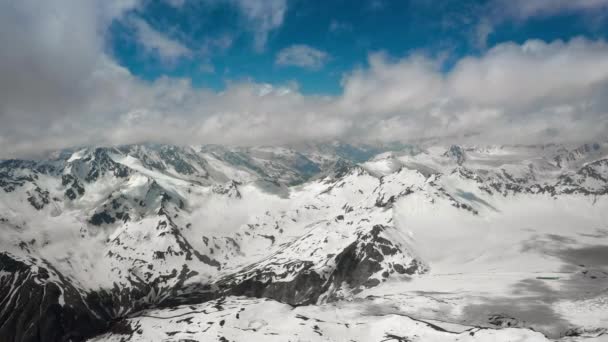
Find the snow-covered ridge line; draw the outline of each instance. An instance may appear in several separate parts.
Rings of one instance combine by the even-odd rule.
[[[559,146],[527,147],[406,147],[391,151],[374,150],[377,154],[366,161],[370,148],[351,146],[309,146],[303,150],[270,147],[242,149],[136,145],[108,148],[88,148],[48,161],[0,161],[0,226],[3,236],[0,247],[6,256],[0,263],[1,278],[11,280],[0,284],[0,295],[18,312],[30,304],[71,313],[96,323],[89,325],[101,333],[108,323],[147,309],[170,310],[180,304],[196,305],[228,295],[269,298],[292,305],[317,305],[383,294],[377,305],[385,310],[394,287],[420,292],[435,287],[424,282],[462,268],[463,273],[510,272],[524,250],[531,269],[522,273],[524,278],[546,268],[549,279],[562,272],[560,268],[586,264],[580,271],[565,273],[570,277],[582,277],[592,289],[597,279],[604,279],[603,266],[585,255],[602,252],[608,193],[607,145],[596,143],[569,150]],[[42,293],[50,286],[63,295],[52,297],[32,298],[32,302],[14,302],[12,282],[20,279],[13,265],[20,259],[19,273],[36,275],[27,290]],[[562,326],[539,326],[537,322],[514,317],[520,327],[532,327],[558,336],[567,330]],[[91,334],[90,330],[77,330],[69,319],[62,330],[49,330],[48,334],[76,334],[83,338]],[[528,217],[536,224],[509,235],[500,227],[521,226],[518,217]],[[445,299],[436,293],[433,300],[453,304],[455,313],[470,301]],[[492,326],[501,311],[486,317],[472,317],[479,326]],[[3,326],[15,327],[17,316],[3,316]],[[399,296],[415,302],[427,297],[399,292]],[[47,325],[34,315],[28,323],[35,329]],[[465,311],[448,317],[455,323],[470,316]],[[513,258],[513,265],[497,254],[497,250]],[[38,272],[58,275],[41,279]],[[532,243],[536,241],[547,244],[544,250]],[[15,329],[23,337],[28,329]],[[578,324],[584,330],[598,327]]]

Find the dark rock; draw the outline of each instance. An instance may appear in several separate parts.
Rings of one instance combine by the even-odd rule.
[[[82,341],[107,329],[109,317],[102,311],[94,312],[89,308],[90,304],[81,295],[63,276],[51,268],[44,268],[40,264],[34,268],[22,261],[17,260],[7,253],[0,253],[0,271],[9,274],[0,277],[0,341]]]
[[[102,212],[94,214],[89,221],[90,223],[94,225],[99,226],[103,224],[111,224],[113,223],[117,220],[105,211]]]

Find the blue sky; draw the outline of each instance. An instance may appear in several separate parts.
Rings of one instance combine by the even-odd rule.
[[[163,75],[189,78],[196,87],[208,87],[218,90],[225,88],[227,82],[246,79],[261,83],[280,84],[296,82],[304,94],[337,94],[342,91],[340,82],[344,74],[357,67],[365,67],[370,53],[382,51],[398,59],[413,53],[420,53],[444,60],[444,69],[449,70],[453,62],[464,56],[480,54],[489,47],[508,41],[522,43],[531,38],[541,39],[548,42],[558,39],[567,40],[577,36],[584,36],[592,39],[605,38],[608,33],[608,22],[605,18],[605,8],[580,6],[553,11],[549,10],[520,14],[500,7],[504,1],[458,0],[431,1],[425,0],[347,0],[313,1],[297,0],[275,1],[283,11],[279,23],[261,33],[267,35],[266,41],[259,46],[256,40],[259,23],[248,21],[247,16],[235,1],[168,0],[164,1],[146,1],[128,12],[125,18],[112,24],[108,38],[112,56],[135,75],[147,80],[153,80]],[[164,37],[184,46],[189,52],[168,58],[162,56],[162,51],[144,48],[138,38],[138,28],[132,21],[140,21]],[[281,51],[294,45],[302,45],[321,52],[315,65],[282,65],[276,61]],[[485,39],[479,37],[485,26],[490,28]],[[261,11],[273,11],[270,7],[261,5]]]

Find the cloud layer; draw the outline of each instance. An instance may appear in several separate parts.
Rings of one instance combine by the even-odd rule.
[[[293,84],[282,87],[245,82],[232,82],[221,92],[195,88],[185,79],[161,78],[151,83],[137,79],[105,53],[103,32],[108,22],[136,4],[122,1],[93,3],[73,0],[58,0],[51,4],[25,0],[0,4],[0,43],[11,48],[0,50],[0,132],[0,158],[33,154],[46,150],[80,145],[99,144],[109,145],[150,141],[179,144],[223,143],[230,144],[276,144],[337,139],[352,141],[410,141],[429,138],[444,139],[450,142],[466,139],[471,142],[498,143],[575,142],[606,138],[608,125],[608,43],[580,38],[567,41],[544,42],[533,39],[522,44],[506,43],[497,45],[479,56],[461,58],[450,71],[445,73],[439,60],[416,54],[399,59],[381,54],[371,54],[367,65],[346,73],[342,80],[343,94],[336,96],[304,96]],[[57,11],[58,2],[70,11]]]

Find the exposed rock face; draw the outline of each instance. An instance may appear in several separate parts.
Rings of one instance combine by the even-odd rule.
[[[335,258],[336,262],[335,272],[331,275],[332,288],[338,288],[345,285],[356,292],[364,288],[372,287],[377,285],[391,274],[410,275],[425,273],[429,269],[422,261],[407,254],[411,253],[396,244],[394,235],[390,241],[387,233],[394,228],[380,225],[375,225],[369,232],[359,235],[356,241],[343,250],[344,251]],[[390,258],[393,262],[387,262]]]
[[[454,160],[458,165],[462,165],[466,160],[466,155],[464,149],[460,146],[456,145],[452,145],[449,149],[449,150],[444,153],[444,157],[445,156]]]
[[[90,153],[79,159],[70,162],[65,170],[77,178],[84,178],[85,182],[89,183],[93,182],[106,175],[109,174],[119,178],[124,178],[128,176],[130,169],[124,165],[116,162],[112,157],[112,153],[118,153],[117,150],[106,148],[96,148]]]
[[[230,182],[224,185],[217,185],[213,187],[213,192],[218,194],[225,195],[235,198],[241,198],[241,195],[237,187],[241,184],[240,183],[233,181]]]
[[[62,185],[66,187],[65,193],[64,194],[66,198],[70,200],[74,200],[79,197],[83,195],[85,190],[79,179],[70,174],[64,174],[62,177]]]
[[[219,293],[226,295],[244,296],[260,298],[268,298],[292,305],[305,305],[315,303],[326,287],[326,280],[311,268],[315,265],[310,262],[295,262],[291,264],[285,264],[282,266],[289,271],[291,277],[287,280],[273,280],[277,275],[271,271],[260,270],[243,278],[239,277],[230,277],[217,283],[221,289]]]
[[[93,311],[88,300],[61,275],[51,268],[44,268],[41,264],[30,265],[23,261],[15,259],[7,253],[0,253],[0,341],[81,341],[86,338],[104,331],[107,327],[110,318],[103,310]]]
[[[240,295],[269,298],[292,305],[305,305],[342,299],[347,293],[356,293],[365,288],[376,286],[392,274],[411,275],[425,273],[428,268],[422,261],[411,255],[396,235],[390,235],[391,227],[377,225],[359,231],[350,244],[346,241],[339,246],[336,253],[330,253],[313,262],[295,252],[303,245],[307,243],[310,235],[304,237],[283,248],[279,253],[259,263],[253,264],[234,274],[226,277],[215,284],[223,295]],[[322,248],[317,241],[317,248]]]

